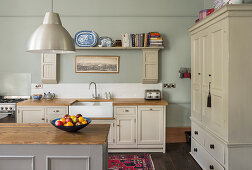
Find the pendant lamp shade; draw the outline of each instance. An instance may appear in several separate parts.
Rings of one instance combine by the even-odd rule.
[[[51,12],[47,12],[45,15],[44,19],[43,24],[38,27],[34,32],[30,38],[28,42],[28,46],[27,50],[28,52],[37,53],[70,53],[75,52],[75,47],[73,38],[71,36],[65,28],[63,27],[58,13]]]

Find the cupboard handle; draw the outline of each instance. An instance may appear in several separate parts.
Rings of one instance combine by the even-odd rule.
[[[116,125],[119,127],[121,125]]]
[[[197,148],[194,148],[194,152],[197,152]]]
[[[59,110],[55,110],[52,112],[59,112]]]
[[[209,77],[211,77],[211,74],[209,74]]]
[[[125,112],[129,112],[129,110],[125,110]]]
[[[198,73],[199,76],[201,73]]]
[[[151,111],[154,109],[150,108]]]
[[[214,149],[214,147],[215,149],[214,144],[210,144],[210,149]]]
[[[213,167],[215,166],[211,165],[208,167],[212,170],[215,168]]]
[[[45,118],[42,118],[42,120],[45,120]]]
[[[197,135],[198,135],[198,131],[195,131],[194,134]]]

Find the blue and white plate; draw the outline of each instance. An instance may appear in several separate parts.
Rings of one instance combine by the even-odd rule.
[[[99,40],[98,44],[101,45],[103,46],[101,47],[111,47],[112,45],[112,39],[110,37],[102,36],[104,37],[100,37]]]
[[[91,47],[96,46],[97,42],[98,36],[94,31],[81,31],[77,33],[76,32],[75,39],[75,44],[80,47]]]

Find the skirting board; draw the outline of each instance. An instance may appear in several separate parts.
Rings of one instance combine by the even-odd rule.
[[[185,131],[191,131],[191,127],[167,127],[166,130],[166,143],[179,143],[186,142]]]

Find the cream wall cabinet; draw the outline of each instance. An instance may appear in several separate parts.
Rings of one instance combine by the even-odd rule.
[[[147,49],[143,50],[143,77],[142,82],[146,84],[158,83],[158,53],[159,49]]]
[[[43,84],[57,84],[57,54],[42,54],[41,57],[41,80]]]
[[[191,108],[192,132],[192,148],[191,152],[197,162],[201,165],[203,169],[213,169],[238,170],[236,169],[244,170],[251,169],[252,138],[251,131],[252,131],[251,116],[252,110],[251,106],[252,100],[250,91],[252,86],[251,75],[251,69],[252,62],[251,57],[252,49],[250,46],[252,38],[252,33],[250,29],[252,26],[252,5],[246,5],[227,5],[217,11],[189,29],[191,33],[191,52],[192,82],[191,87],[192,91],[191,96],[192,101]],[[211,92],[211,107],[207,106],[207,102],[209,91]],[[199,148],[197,154],[194,150],[194,147]],[[239,159],[244,156],[247,159]]]
[[[17,116],[17,123],[49,123],[51,120],[56,119],[62,117],[66,114],[68,114],[68,107],[66,106],[26,106],[18,106],[17,109],[18,109]]]

